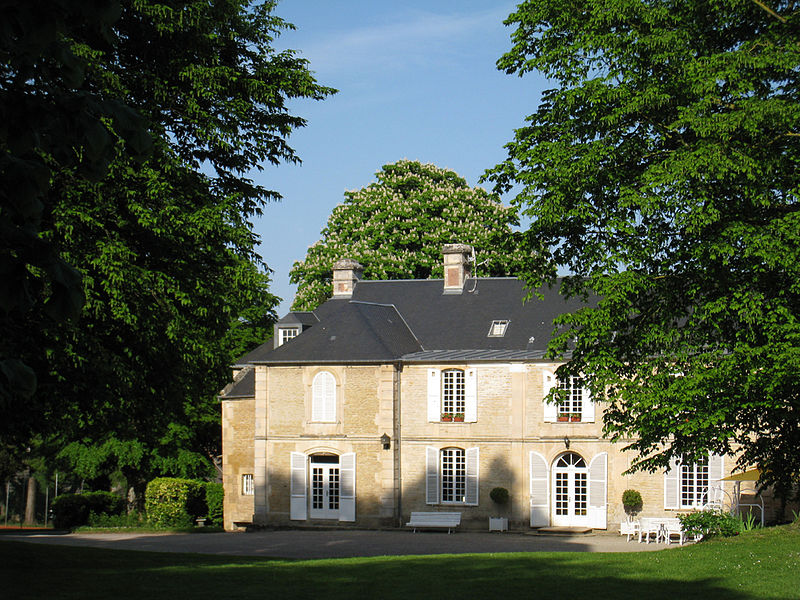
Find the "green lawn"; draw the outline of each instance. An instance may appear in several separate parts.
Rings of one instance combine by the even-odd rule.
[[[394,557],[301,561],[103,550],[0,541],[1,596],[10,600],[72,598],[155,599],[210,598],[276,600],[290,598],[321,598],[325,600],[361,598],[398,599],[421,598],[444,599],[495,598],[513,600],[525,598],[597,600],[605,598],[647,600],[719,599],[734,600],[776,598],[786,600],[800,598],[800,528],[796,525],[751,532],[732,538],[654,552],[610,554],[570,553],[544,553]]]

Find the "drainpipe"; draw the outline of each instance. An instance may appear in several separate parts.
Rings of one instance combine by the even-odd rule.
[[[401,451],[402,432],[401,421],[401,388],[402,373],[403,365],[398,360],[395,364],[395,374],[393,410],[394,414],[393,417],[394,429],[393,433],[394,443],[394,464],[395,474],[394,478],[396,505],[396,517],[399,529],[403,527],[402,512],[402,488]]]

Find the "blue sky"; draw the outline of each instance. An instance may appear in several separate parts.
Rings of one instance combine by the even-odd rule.
[[[289,272],[293,263],[304,258],[308,247],[317,240],[333,208],[343,200],[343,191],[368,186],[382,165],[405,158],[453,169],[475,187],[482,172],[504,159],[503,145],[512,139],[513,133],[536,108],[547,82],[533,73],[521,78],[497,71],[495,61],[510,48],[511,29],[502,24],[515,7],[514,2],[459,0],[439,0],[392,2],[283,0],[274,13],[297,26],[297,31],[288,31],[276,41],[276,48],[293,48],[310,61],[310,68],[320,83],[339,89],[339,93],[321,102],[302,100],[290,103],[291,112],[308,119],[308,126],[291,134],[290,143],[302,160],[302,165],[267,166],[253,178],[284,196],[282,202],[268,204],[254,226],[261,239],[259,252],[273,271],[271,291],[284,299],[277,312],[285,315],[295,294],[295,286],[289,284]]]

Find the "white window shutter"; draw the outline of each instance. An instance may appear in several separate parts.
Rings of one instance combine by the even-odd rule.
[[[466,369],[465,376],[465,422],[477,422],[477,372],[476,368]]]
[[[479,448],[475,447],[466,449],[465,453],[466,463],[466,494],[465,505],[477,506],[479,503]]]
[[[439,449],[432,447],[426,447],[426,504],[438,504],[439,494]]]
[[[581,418],[582,422],[595,422],[595,403],[588,388],[584,387],[582,390],[582,414]]]
[[[314,378],[312,385],[312,421],[319,422],[336,422],[336,381],[333,375],[326,370],[317,374]]]
[[[290,500],[290,520],[307,520],[307,515],[306,483],[307,481],[307,459],[305,455],[301,453],[291,452],[291,459]]]
[[[340,496],[340,504],[339,521],[346,521],[351,522],[356,520],[356,457],[355,453],[347,453],[340,456],[340,475],[341,479]]]
[[[716,503],[721,502],[724,498],[723,483],[721,480],[724,475],[724,456],[712,453],[709,457],[709,491],[706,502],[709,503]]]
[[[546,460],[542,455],[536,452],[530,452],[529,458],[530,466],[530,527],[543,527],[549,525],[549,474]]]
[[[607,528],[607,470],[608,454],[604,452],[595,456],[590,463],[589,468],[589,526],[593,528],[603,529]]]
[[[428,369],[427,386],[427,393],[428,403],[427,410],[429,422],[439,422],[441,419],[441,372],[437,369]]]
[[[546,370],[542,370],[543,382],[543,399],[544,399],[556,384],[556,377],[553,371]],[[557,422],[557,404],[549,402],[543,400],[543,407],[544,422]]]
[[[669,467],[664,476],[664,509],[678,509],[680,504],[679,500],[680,488],[680,467],[676,458],[671,458]]]

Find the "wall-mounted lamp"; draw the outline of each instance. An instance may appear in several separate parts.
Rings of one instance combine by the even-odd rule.
[[[391,445],[391,439],[389,435],[385,433],[381,436],[380,440],[383,446],[383,449],[386,450],[390,449]]]
[[[570,445],[570,440],[567,435],[566,437],[565,435],[563,442],[564,440],[565,448],[568,449],[569,449]]]

